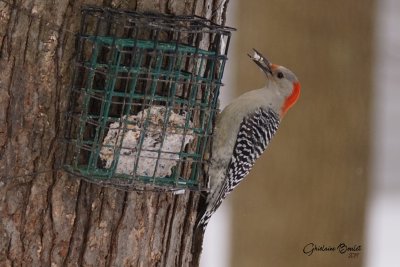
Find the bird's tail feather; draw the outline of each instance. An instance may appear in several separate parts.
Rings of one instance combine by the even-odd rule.
[[[204,232],[206,228],[213,214],[214,214],[221,204],[223,200],[226,196],[227,191],[225,189],[226,185],[218,192],[218,196],[216,199],[215,197],[210,200],[217,200],[214,202],[206,202],[207,207],[203,215],[201,216],[196,225],[197,228],[202,228]]]

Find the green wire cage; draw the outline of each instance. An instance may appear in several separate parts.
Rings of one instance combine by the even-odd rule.
[[[69,172],[91,182],[129,190],[176,190],[181,189],[206,190],[206,184],[198,179],[204,173],[207,162],[205,155],[212,136],[212,126],[217,110],[217,101],[228,50],[232,29],[215,24],[208,20],[197,16],[176,16],[148,14],[102,8],[85,7],[82,11],[82,18],[80,32],[77,39],[77,53],[68,111],[66,115],[65,139],[67,144],[64,162],[65,169]]]

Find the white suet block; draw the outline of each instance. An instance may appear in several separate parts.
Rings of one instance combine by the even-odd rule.
[[[137,115],[123,116],[120,120],[110,124],[108,133],[104,139],[100,153],[100,157],[105,163],[105,168],[110,168],[113,162],[117,157],[116,152],[120,155],[116,168],[116,173],[133,175],[137,158],[137,151],[139,148],[141,134],[144,130],[144,138],[139,158],[136,175],[164,177],[172,174],[172,167],[177,165],[181,148],[193,141],[194,137],[192,129],[193,123],[189,120],[188,125],[189,130],[184,131],[186,120],[186,114],[181,115],[171,110],[166,115],[167,109],[163,106],[153,106],[140,112]],[[168,118],[167,125],[163,122]]]

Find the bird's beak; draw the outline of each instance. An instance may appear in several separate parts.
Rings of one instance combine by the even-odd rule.
[[[270,61],[266,58],[260,53],[255,49],[253,48],[254,53],[253,54],[253,55],[248,54],[249,57],[266,73],[264,74],[272,74],[271,65]]]

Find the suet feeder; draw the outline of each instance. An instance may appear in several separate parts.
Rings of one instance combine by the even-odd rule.
[[[173,16],[157,14],[147,14],[103,8],[86,7],[82,11],[81,27],[77,39],[77,50],[70,96],[69,106],[66,116],[65,138],[67,146],[65,153],[64,166],[67,171],[91,182],[129,190],[176,190],[180,189],[201,190],[207,189],[205,184],[199,182],[199,177],[205,170],[206,159],[205,155],[212,133],[212,126],[217,110],[217,102],[232,29],[215,24],[209,20],[195,16]]]

